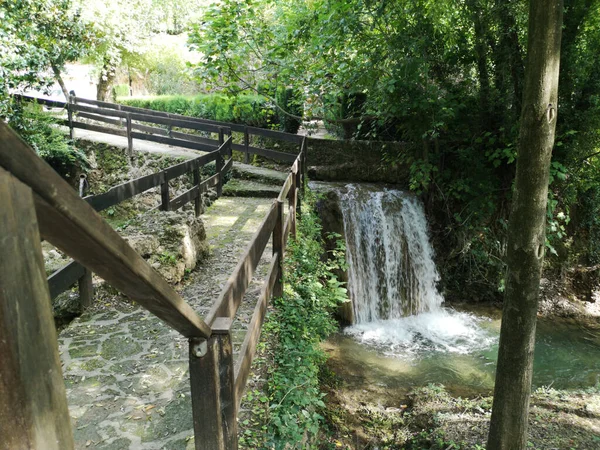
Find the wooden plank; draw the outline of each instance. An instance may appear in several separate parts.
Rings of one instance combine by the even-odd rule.
[[[84,106],[77,104],[70,104],[74,112],[82,112],[105,116],[114,117],[126,118],[127,114],[126,112],[110,109],[94,107]]]
[[[193,182],[198,192],[195,198],[194,203],[194,209],[196,217],[200,216],[202,212],[202,200],[200,186],[200,171],[198,167],[193,170]]]
[[[51,450],[74,449],[72,431],[58,349],[56,332],[51,307],[51,302],[45,272],[38,226],[31,189],[4,170],[0,169],[0,259],[0,427],[1,433],[0,450],[46,449]]]
[[[289,191],[291,188],[293,175],[291,173],[286,179],[278,196],[277,200],[280,201],[284,201],[288,196]]]
[[[194,186],[194,187],[188,190],[179,196],[171,200],[170,201],[169,211],[174,211],[180,208],[189,202],[199,197],[199,190],[198,186]]]
[[[126,131],[128,143],[128,156],[130,159],[133,158],[133,147],[132,126],[132,120],[129,114],[128,114],[126,118]]]
[[[28,96],[17,94],[13,94],[13,98],[24,101],[33,102],[51,107],[58,108],[65,108],[67,104],[66,102],[59,101]]]
[[[194,142],[202,143],[213,146],[216,150],[219,146],[219,141],[215,139],[212,139],[200,136],[180,132],[172,131],[170,135],[173,138],[191,141]]]
[[[220,127],[216,125],[194,121],[167,117],[159,117],[152,115],[130,112],[126,114],[131,114],[132,120],[144,122],[155,123],[177,127],[217,133],[219,132]]]
[[[279,162],[292,162],[296,160],[297,155],[289,153],[282,152],[250,146],[247,149],[250,154],[255,154],[269,158],[275,160]],[[247,148],[243,145],[233,143],[232,146],[233,150],[245,152]]]
[[[221,197],[222,195],[223,179],[223,164],[224,166],[222,154],[220,152],[216,160],[216,166],[215,170],[218,175],[216,189],[217,193],[217,197]]]
[[[207,189],[217,186],[218,182],[219,182],[220,174],[216,174],[200,183],[199,188],[200,188],[200,192],[206,192]]]
[[[288,239],[290,233],[291,227],[291,222],[292,218],[291,215],[291,210],[286,220],[283,235],[283,248],[286,248]]]
[[[0,123],[0,165],[32,189],[42,237],[88,268],[167,323],[186,337],[209,337],[210,328],[199,318],[195,312],[151,266],[107,223],[99,216],[87,202],[78,197],[77,192],[27,146],[6,124]]]
[[[75,97],[77,103],[80,104],[87,104],[101,107],[105,108],[118,110],[120,105],[114,103],[94,100],[92,99],[88,99],[80,97]]]
[[[277,218],[277,208],[275,203],[273,203],[238,263],[236,267],[226,283],[221,293],[206,317],[205,322],[211,326],[214,320],[218,317],[226,317],[233,318],[240,304],[244,294],[267,244],[269,240]]]
[[[226,161],[224,166],[221,172],[224,175],[228,173],[231,169],[233,165],[233,158],[230,158],[230,159]]]
[[[278,200],[276,201],[277,209],[277,220],[273,232],[272,244],[273,250],[273,254],[279,254],[278,265],[278,276],[275,284],[273,288],[273,297],[281,297],[283,294],[283,266],[284,244],[283,234],[284,230],[283,213],[284,212],[283,201]]]
[[[284,132],[254,127],[248,127],[249,134],[261,136],[279,140],[282,140],[295,143],[302,143],[303,136],[293,134]]]
[[[279,262],[280,254],[276,253],[273,257],[270,264],[268,273],[262,287],[261,292],[257,301],[252,318],[247,331],[245,339],[241,347],[240,352],[235,365],[235,397],[237,401],[236,407],[239,407],[251,368],[251,364],[255,354],[266,312],[269,302],[272,297],[273,288],[279,276]]]
[[[105,127],[96,125],[78,122],[73,121],[73,127],[108,134],[125,137],[127,137],[127,133],[126,130],[122,130]]]
[[[166,136],[170,136],[169,131],[166,129],[158,127],[155,127],[133,123],[132,124],[132,129],[146,133],[155,134]]]
[[[134,196],[142,193],[154,187],[158,186],[163,182],[164,178],[163,172],[158,172],[132,180],[117,186],[113,187],[106,192],[98,195],[85,197],[84,200],[88,202],[96,211],[101,211],[109,207],[117,204]]]
[[[213,151],[213,152],[200,156],[191,160],[185,161],[179,164],[170,167],[164,170],[166,178],[173,179],[178,177],[193,170],[198,167],[201,167],[211,162],[216,160],[219,154],[217,151]]]
[[[244,128],[244,145],[243,143],[244,149],[244,162],[249,165],[249,152],[250,140],[249,135],[248,128],[246,125]]]
[[[212,336],[206,341],[191,339],[189,343],[189,359],[191,392],[194,433],[194,441],[196,450],[237,450],[237,436],[236,409],[234,386],[234,373],[231,338],[230,334],[231,320],[220,318],[215,321]]]
[[[73,286],[85,273],[86,269],[82,265],[75,261],[72,261],[50,275],[47,280],[49,288],[50,296],[53,299]]]
[[[97,114],[93,114],[81,112],[77,114],[76,118],[83,118],[91,120],[93,120],[110,124],[121,127],[122,125],[120,119],[117,119],[107,118],[103,116]]]
[[[179,147],[202,151],[206,151],[211,152],[215,150],[214,146],[201,143],[188,141],[179,139],[175,139],[164,136],[158,136],[136,132],[132,132],[132,137],[136,139],[146,140]]]
[[[84,268],[84,275],[78,280],[79,296],[79,300],[83,308],[87,308],[91,306],[93,302],[93,281],[92,272]]]

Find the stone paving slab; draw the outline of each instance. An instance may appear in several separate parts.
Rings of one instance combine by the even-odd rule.
[[[66,327],[58,337],[69,406],[77,449],[193,449],[193,431],[188,366],[188,341],[146,311],[115,293],[114,297],[96,305]],[[178,289],[200,315],[204,316],[218,295],[271,204],[273,200],[256,198],[220,198],[203,215],[212,255],[195,269]],[[266,272],[271,252],[268,248],[233,325],[234,358],[238,353]]]

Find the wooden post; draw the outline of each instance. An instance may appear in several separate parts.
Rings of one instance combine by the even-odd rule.
[[[301,164],[302,178],[302,182],[301,189],[303,194],[305,193],[305,189],[307,181],[307,154],[308,142],[306,137],[304,137],[303,140],[301,154]]]
[[[69,126],[70,132],[69,130],[70,139],[73,140],[75,139],[75,132],[73,124],[73,110],[72,106],[74,103],[74,98],[73,96],[69,96],[67,104],[67,109]]]
[[[169,211],[170,206],[169,187],[169,180],[165,173],[163,171],[164,178],[163,182],[161,184],[161,205],[160,209],[163,211]]]
[[[249,135],[248,128],[246,125],[244,128],[244,144],[245,150],[244,161],[247,165],[248,164],[250,160],[249,155],[249,143],[250,145],[249,139]]]
[[[219,146],[223,145],[224,141],[224,130],[221,126],[219,129],[219,134],[218,132],[219,138]]]
[[[87,308],[91,306],[93,302],[93,287],[92,272],[86,268],[84,274],[78,281],[79,294],[80,302],[83,308]]]
[[[277,199],[277,220],[273,232],[273,254],[279,253],[278,262],[278,273],[273,290],[273,297],[281,297],[283,294],[283,256],[284,252],[283,245],[284,240],[283,233],[283,201]]]
[[[190,377],[195,443],[195,450],[237,450],[238,446],[237,438],[236,405],[234,393],[234,370],[230,330],[232,321],[228,318],[217,318],[213,324],[211,337],[207,340],[192,338],[189,342]]]
[[[0,450],[43,449],[53,450],[74,449],[73,438],[58,350],[57,337],[51,307],[51,301],[45,272],[35,207],[31,190],[6,171],[0,168],[0,260],[0,427],[1,433]]]
[[[292,179],[292,184],[289,193],[289,204],[290,208],[289,209],[291,217],[291,222],[290,232],[295,239],[296,235],[296,209],[297,191],[296,193],[297,187],[296,183],[297,181],[297,176],[293,174]]]
[[[223,178],[222,170],[224,165],[224,160],[221,154],[219,153],[215,162],[216,170],[215,174],[218,174],[217,193],[217,197],[221,197],[222,194]]]
[[[296,196],[296,207],[297,217],[301,217],[301,196],[298,195],[298,192],[301,191],[302,187],[302,159],[301,154],[298,163],[298,170],[295,176],[296,180],[296,188],[297,190],[295,194]]]
[[[131,114],[127,112],[126,121],[127,136],[128,144],[128,156],[130,160],[133,158],[133,144],[132,129],[132,125]]]
[[[202,212],[202,194],[199,187],[198,187],[198,191],[197,196],[194,201],[195,213],[196,217],[199,217]],[[197,165],[193,171],[193,184],[197,186],[201,185],[200,184],[200,169]]]

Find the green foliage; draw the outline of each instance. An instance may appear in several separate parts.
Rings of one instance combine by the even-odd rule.
[[[90,44],[90,31],[80,19],[79,11],[74,10],[70,0],[3,0],[0,10],[0,118],[10,114],[8,96],[9,90],[24,90],[32,88],[42,89],[52,85],[52,78],[49,73],[62,71],[66,62],[73,61],[82,56]]]
[[[34,150],[64,178],[68,179],[74,177],[76,169],[87,169],[88,163],[85,154],[69,142],[61,131],[56,128],[54,119],[41,111],[41,107],[35,106],[28,106],[22,110],[18,105],[14,110],[14,114],[10,117],[9,124]]]
[[[161,111],[226,122],[239,123],[266,128],[270,128],[276,123],[273,110],[268,104],[264,97],[256,95],[243,95],[232,97],[220,94],[206,94],[192,97],[180,96],[162,96],[119,99],[119,102],[131,106]]]
[[[291,88],[285,88],[279,90],[277,97],[277,103],[287,114],[278,109],[277,112],[278,119],[282,130],[289,133],[296,134],[301,125],[301,120],[291,116],[303,117],[303,100],[299,92]]]
[[[275,311],[267,318],[264,331],[276,344],[274,359],[275,365],[269,372],[267,390],[269,394],[260,401],[269,406],[264,447],[277,449],[310,448],[305,438],[310,442],[316,435],[323,421],[322,410],[325,406],[319,384],[320,367],[325,360],[325,355],[319,346],[320,342],[338,328],[331,314],[339,304],[347,299],[346,290],[332,272],[344,264],[344,249],[341,241],[328,262],[323,261],[324,246],[321,240],[321,225],[314,209],[314,197],[310,192],[303,204],[302,217],[298,224],[297,239],[289,241],[284,267],[285,291],[283,297],[274,300]],[[330,238],[337,239],[337,235]]]

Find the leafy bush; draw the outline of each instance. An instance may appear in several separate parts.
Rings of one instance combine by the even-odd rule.
[[[34,105],[28,105],[23,108],[17,105],[9,118],[9,124],[36,152],[40,156],[58,172],[63,178],[68,179],[74,177],[76,169],[88,167],[88,162],[84,153],[71,144],[61,131],[54,126],[55,120],[52,116],[43,113],[40,106]]]
[[[113,88],[113,97],[115,98],[129,96],[130,91],[129,89],[129,85],[125,84],[118,84],[120,85],[115,85]]]
[[[242,95],[234,97],[218,94],[204,94],[191,97],[187,96],[155,96],[119,99],[120,103],[131,106],[213,120],[251,125],[256,127],[269,128],[277,124],[276,117],[272,108],[265,97],[254,95]]]
[[[340,242],[328,262],[323,261],[324,246],[321,237],[321,225],[314,209],[314,197],[309,193],[299,222],[297,239],[290,241],[284,265],[285,291],[283,297],[274,300],[275,310],[265,325],[265,334],[273,336],[277,344],[274,357],[276,366],[269,376],[268,387],[270,419],[267,429],[267,448],[309,448],[303,439],[315,437],[323,420],[320,410],[325,406],[319,384],[319,370],[326,357],[318,344],[338,328],[331,314],[347,297],[346,290],[333,274],[334,270],[344,265],[344,244]]]
[[[277,100],[278,105],[291,115],[302,117],[303,113],[303,102],[299,91],[291,88],[280,89],[278,93]],[[278,109],[277,114],[281,129],[282,130],[289,133],[296,134],[301,124],[301,120],[294,118]]]

